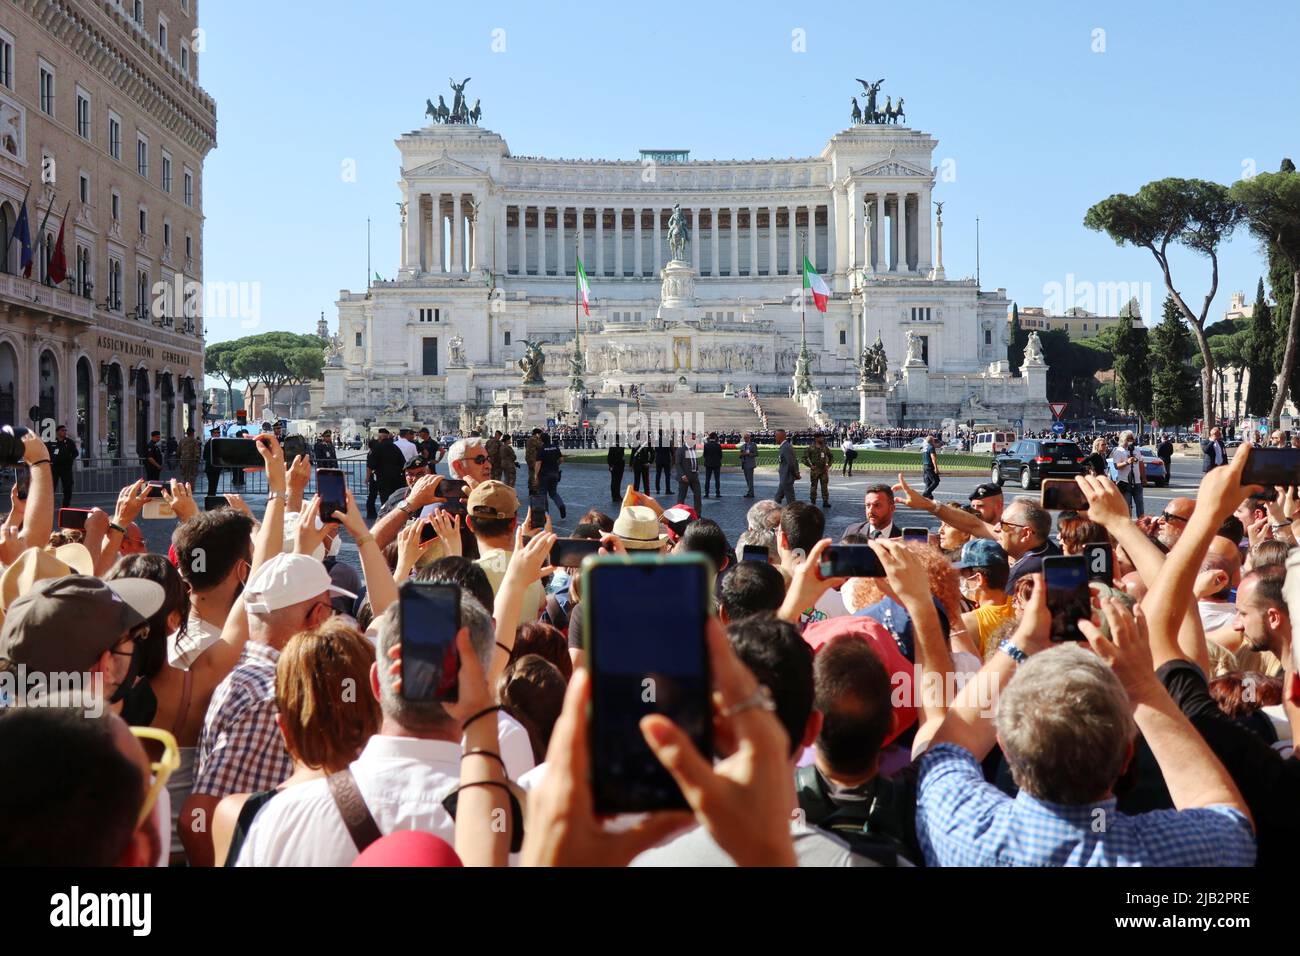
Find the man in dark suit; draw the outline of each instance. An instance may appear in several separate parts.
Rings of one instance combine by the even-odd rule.
[[[778,490],[774,500],[779,504],[789,504],[797,501],[794,486],[800,477],[798,463],[788,435],[784,429],[776,429],[775,438],[779,446],[778,457]]]
[[[699,457],[696,447],[695,435],[692,433],[684,436],[682,445],[678,448],[676,456],[676,468],[678,475],[678,504],[684,503],[688,489],[693,493],[693,507],[698,515],[701,510],[701,494],[699,476]]]
[[[659,443],[656,447],[655,454],[655,494],[672,493],[672,470],[676,452],[671,435],[669,446],[662,445],[662,430],[659,434]],[[663,490],[661,493],[661,477]]]
[[[1174,447],[1169,435],[1163,434],[1156,450],[1157,455],[1164,463],[1167,478],[1172,476],[1172,459]]]
[[[614,504],[622,501],[621,484],[625,468],[625,450],[616,433],[614,437],[614,443],[609,447],[607,455],[607,463],[610,474],[610,488],[611,500]]]
[[[1208,440],[1202,440],[1201,445],[1203,456],[1203,473],[1207,473],[1214,468],[1227,463],[1226,449],[1222,440],[1220,428],[1215,427],[1210,430]]]
[[[865,520],[848,526],[844,532],[844,536],[855,534],[862,535],[872,539],[881,538],[896,538],[901,536],[901,529],[894,524],[895,501],[892,488],[886,483],[870,485],[866,490],[864,498]]]
[[[703,459],[705,471],[704,497],[709,497],[710,480],[712,482],[715,496],[720,498],[720,470],[722,463],[722,446],[718,440],[718,436],[715,432],[709,434],[703,449]]]

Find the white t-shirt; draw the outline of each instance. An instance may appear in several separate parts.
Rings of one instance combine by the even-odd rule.
[[[183,643],[180,639],[179,629],[167,636],[167,655],[170,666],[187,672],[201,654],[220,639],[223,629],[206,621],[193,612],[187,621],[186,632]]]
[[[1133,483],[1138,483],[1140,476],[1137,457],[1130,454],[1124,447],[1117,447],[1112,454],[1111,458],[1115,465],[1117,474],[1120,481],[1127,481]]]
[[[413,443],[406,439],[398,437],[394,443],[402,452],[405,458],[407,463],[418,454],[418,449]]]

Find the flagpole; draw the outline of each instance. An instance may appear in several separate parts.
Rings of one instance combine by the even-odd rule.
[[[369,290],[372,286],[372,278],[373,274],[371,270],[371,219],[367,216],[367,289]]]
[[[16,235],[18,217],[15,214],[14,230],[5,239],[3,250],[0,255],[6,263],[9,249],[13,239]],[[25,205],[30,194],[31,184],[29,182],[21,204],[19,210]]]
[[[53,192],[52,193],[50,205],[37,233],[38,251],[43,241],[44,231],[52,210],[55,199]],[[45,278],[48,279],[48,271],[47,272]],[[46,266],[48,270],[48,263],[47,261]]]

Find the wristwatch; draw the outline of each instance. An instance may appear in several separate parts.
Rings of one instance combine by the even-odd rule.
[[[1028,659],[1028,655],[1023,651],[1012,643],[1010,639],[1003,639],[998,646],[998,650],[1008,655],[1018,666],[1024,663]]]

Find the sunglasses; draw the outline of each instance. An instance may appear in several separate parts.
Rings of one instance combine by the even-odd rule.
[[[179,748],[175,737],[167,730],[149,727],[130,727],[132,734],[141,741],[148,740],[162,744],[162,755],[160,759],[150,764],[153,780],[137,820],[137,827],[143,823],[151,814],[159,793],[166,785],[171,776],[180,766]]]
[[[1158,519],[1164,522],[1179,521],[1185,522],[1189,519],[1166,511],[1161,513]]]
[[[462,461],[469,461],[479,465],[486,463],[491,459],[485,454],[480,454],[480,455],[459,459]]]

